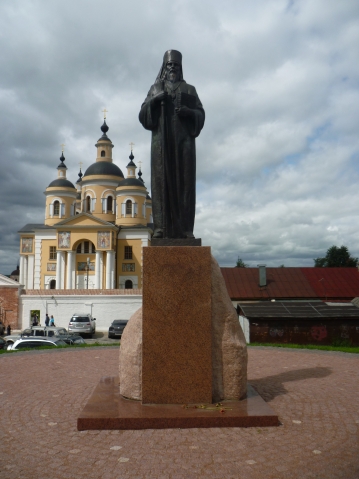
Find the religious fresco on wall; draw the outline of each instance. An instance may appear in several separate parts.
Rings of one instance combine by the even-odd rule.
[[[61,248],[70,248],[70,243],[71,233],[69,232],[59,232],[58,235],[58,247]]]
[[[125,272],[134,272],[135,270],[135,263],[122,263],[122,271]]]
[[[47,271],[56,271],[56,263],[47,263]]]
[[[33,238],[22,238],[22,248],[21,252],[24,253],[32,253],[33,251]]]
[[[110,231],[99,231],[97,234],[97,248],[100,249],[110,248],[110,242],[111,240]]]
[[[77,270],[80,271],[87,271],[87,262],[78,262],[77,265]],[[95,264],[94,262],[90,262],[89,265],[89,271],[95,271]]]

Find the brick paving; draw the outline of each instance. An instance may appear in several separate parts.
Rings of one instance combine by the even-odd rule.
[[[278,414],[283,425],[276,428],[234,428],[150,430],[136,431],[76,431],[76,418],[102,375],[116,375],[118,364],[118,348],[95,348],[83,350],[19,353],[0,356],[1,379],[0,384],[1,425],[0,430],[0,475],[2,479],[85,478],[118,479],[183,479],[207,478],[226,479],[305,479],[309,478],[330,479],[359,479],[359,406],[358,355],[289,350],[272,348],[249,348],[249,378],[251,383]]]

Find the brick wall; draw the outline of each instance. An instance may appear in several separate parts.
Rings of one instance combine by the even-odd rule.
[[[0,287],[0,305],[2,316],[3,323],[5,324],[5,328],[9,323],[12,329],[19,329],[18,319],[19,317],[19,289],[20,288],[2,285]]]

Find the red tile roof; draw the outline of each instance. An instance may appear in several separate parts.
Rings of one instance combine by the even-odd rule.
[[[222,273],[225,280],[228,292],[232,300],[255,300],[284,299],[293,300],[297,299],[308,300],[312,299],[333,300],[342,300],[351,301],[354,297],[359,296],[359,271],[355,268],[266,268],[267,281],[267,285],[263,287],[259,287],[259,272],[258,268],[235,268],[221,268]]]
[[[321,299],[326,300],[334,299],[335,300],[351,300],[357,296],[359,296],[359,273],[358,269],[353,267],[349,268],[300,268],[316,293]]]

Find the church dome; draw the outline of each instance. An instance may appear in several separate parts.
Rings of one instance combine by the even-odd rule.
[[[133,186],[145,188],[145,187],[142,181],[138,179],[134,178],[125,178],[119,185],[119,187],[128,186]]]
[[[75,187],[69,180],[61,178],[58,178],[50,183],[48,187],[62,187],[75,188]]]
[[[107,161],[97,161],[97,162],[91,165],[90,166],[86,171],[84,175],[83,180],[85,180],[86,176],[99,175],[105,175],[116,176],[120,178],[124,178],[123,174],[120,168],[116,165]]]

